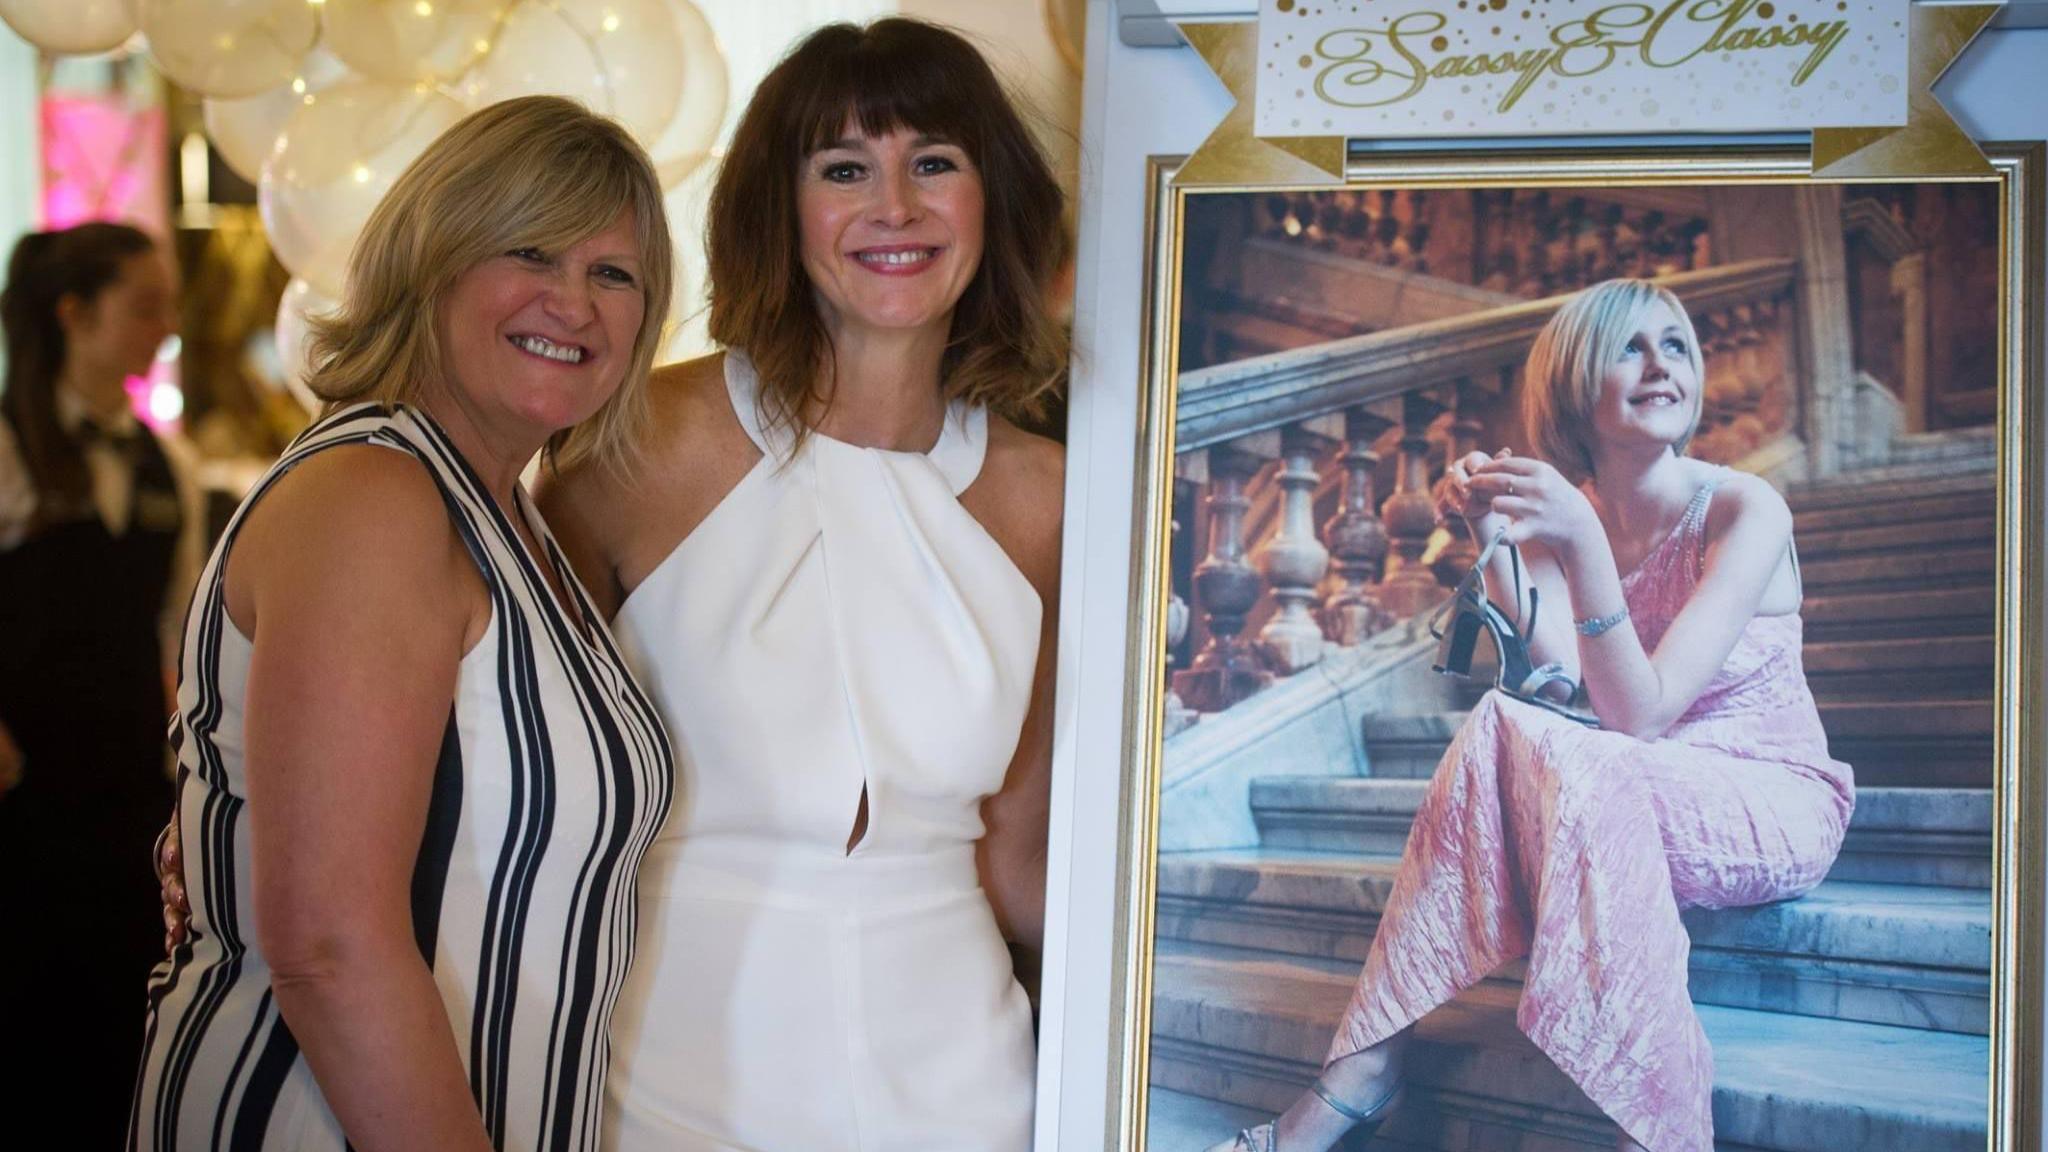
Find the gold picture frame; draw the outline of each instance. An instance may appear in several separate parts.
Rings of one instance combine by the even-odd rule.
[[[1292,395],[1246,387],[1203,410],[1182,409],[1182,352],[1189,321],[1185,277],[1190,212],[1207,198],[1347,193],[1600,192],[1637,204],[1694,201],[1705,189],[1931,188],[1969,184],[1988,188],[1995,203],[1996,396],[1990,445],[1995,508],[1990,722],[1989,923],[1985,1147],[1992,1152],[2040,1152],[2043,1118],[2040,1014],[2026,993],[2043,985],[2044,854],[2042,844],[2043,681],[2042,462],[2042,235],[2048,144],[1985,145],[1991,176],[1815,178],[1807,149],[1759,146],[1352,152],[1341,182],[1176,185],[1181,157],[1154,157],[1148,167],[1145,331],[1142,336],[1130,619],[1125,708],[1122,876],[1128,900],[1119,907],[1118,940],[1115,1143],[1126,1150],[1148,1147],[1154,1042],[1164,777],[1167,769],[1169,632],[1177,614],[1171,557],[1179,434],[1193,428],[1202,447],[1260,438],[1255,457],[1281,457],[1281,428],[1310,426],[1325,439],[1302,451],[1332,461],[1333,415],[1398,398],[1394,372],[1353,361],[1293,386]],[[1601,1147],[1592,1127],[1530,1121],[1558,1147]],[[1837,475],[1836,448],[1806,445],[1807,457],[1785,467]],[[1791,421],[1802,439],[1817,432],[1802,395],[1791,399]],[[1803,282],[1792,289],[1793,308],[1847,307],[1846,297],[1816,304]],[[1809,336],[1782,336],[1781,356],[1804,356]],[[1497,348],[1466,366],[1478,374],[1497,370]],[[1709,292],[1711,278],[1679,276],[1686,286]],[[1307,930],[1334,932],[1327,916]]]

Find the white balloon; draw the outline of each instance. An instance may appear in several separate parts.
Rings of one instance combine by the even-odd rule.
[[[706,159],[723,126],[729,95],[729,77],[725,57],[707,20],[692,0],[667,0],[677,25],[682,46],[678,65],[682,78],[682,89],[675,112],[666,129],[648,150],[664,188],[675,188]]]
[[[666,0],[523,0],[506,15],[490,53],[462,79],[462,90],[471,107],[480,107],[511,97],[550,93],[574,98],[598,112],[615,117],[643,144],[657,140],[675,114],[684,79],[678,64],[683,48],[680,30]]]
[[[286,390],[310,413],[317,415],[325,402],[307,387],[306,380],[311,366],[306,357],[309,315],[332,312],[337,306],[335,302],[321,294],[303,279],[293,278],[288,284],[280,300],[273,331],[278,361]]]
[[[126,41],[138,28],[129,0],[0,0],[0,18],[26,41],[51,54],[92,54],[111,50]]]
[[[136,0],[138,20],[161,72],[180,85],[208,97],[232,98],[252,96],[290,81],[319,37],[317,10],[305,0]]]
[[[316,48],[307,55],[298,74],[285,84],[255,96],[239,99],[204,99],[203,120],[208,135],[228,166],[253,184],[260,180],[261,170],[291,114],[305,102],[306,97],[323,91],[352,76],[344,64],[322,48]]]
[[[395,81],[441,82],[459,77],[490,50],[495,26],[515,0],[325,0],[323,7],[324,45],[357,71],[369,77]]]
[[[341,297],[349,253],[359,230],[399,174],[425,147],[466,113],[460,104],[430,88],[355,79],[320,93],[293,112],[259,182],[259,209],[274,251],[285,266],[330,299]]]

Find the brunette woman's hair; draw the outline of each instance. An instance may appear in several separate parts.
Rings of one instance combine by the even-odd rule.
[[[983,56],[964,38],[942,27],[913,19],[887,18],[862,26],[843,23],[824,26],[799,43],[758,86],[739,123],[710,196],[707,232],[711,338],[727,347],[745,350],[760,377],[761,417],[802,439],[804,403],[832,378],[831,344],[802,263],[797,191],[800,168],[810,154],[842,138],[850,126],[871,137],[905,129],[959,146],[979,174],[984,198],[984,249],[979,265],[955,308],[941,370],[942,396],[985,406],[1008,418],[1033,416],[1065,373],[1068,340],[1050,299],[1063,254],[1063,195],[1043,153]]]
[[[128,261],[155,249],[148,234],[122,223],[91,222],[63,230],[29,233],[17,243],[8,262],[5,287],[0,292],[0,329],[4,329],[6,363],[4,396],[0,396],[0,411],[10,423],[43,517],[90,502],[90,479],[81,446],[62,429],[57,416],[56,390],[67,356],[66,336],[58,311],[66,297],[88,306],[119,278]]]

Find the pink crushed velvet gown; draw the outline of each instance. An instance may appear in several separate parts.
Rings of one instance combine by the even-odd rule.
[[[1439,765],[1412,828],[1396,881],[1357,987],[1329,1051],[1330,1062],[1384,1040],[1509,960],[1528,957],[1517,1025],[1591,1100],[1650,1152],[1712,1152],[1712,1056],[1687,992],[1688,941],[1679,909],[1752,905],[1800,895],[1820,881],[1836,856],[1854,803],[1850,767],[1832,758],[1801,666],[1801,621],[1796,614],[1753,618],[1704,692],[1663,736],[1652,742],[1589,728],[1491,691],[1474,710]],[[1702,567],[1706,511],[1722,473],[1702,487],[1671,534],[1622,580],[1625,598],[1645,648],[1653,649],[1696,586]]]

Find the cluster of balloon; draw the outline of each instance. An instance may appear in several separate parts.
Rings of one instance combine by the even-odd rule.
[[[545,93],[569,96],[621,121],[648,149],[665,187],[675,188],[707,158],[724,118],[728,93],[726,63],[707,20],[691,0],[0,0],[0,20],[47,54],[83,54],[110,51],[141,32],[158,67],[170,80],[202,96],[205,128],[226,163],[258,186],[259,211],[275,252],[294,277],[280,304],[274,333],[288,380],[302,373],[306,317],[332,307],[342,292],[347,258],[356,234],[397,175],[427,144],[466,112],[509,97]]]

